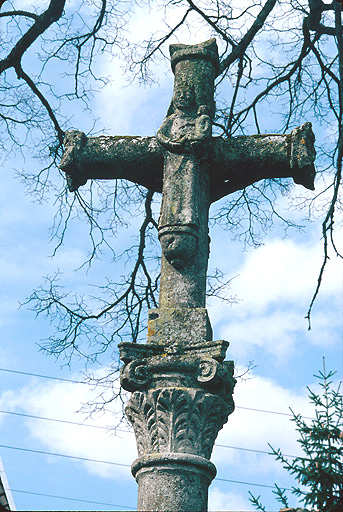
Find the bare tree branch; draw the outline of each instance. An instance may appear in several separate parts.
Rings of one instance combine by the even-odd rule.
[[[38,98],[41,102],[47,111],[50,118],[53,123],[55,129],[60,143],[62,145],[64,137],[64,133],[59,124],[52,108],[44,96],[41,92],[37,87],[33,80],[24,72],[20,64],[15,66],[15,70],[18,77],[23,79]]]
[[[247,48],[263,25],[276,4],[277,0],[267,0],[264,6],[250,28],[243,37],[239,43],[235,46],[230,54],[221,61],[218,75],[222,74],[235,60],[242,58]]]
[[[99,0],[94,3],[80,1],[78,11],[64,10],[66,0],[51,0],[42,15],[20,9],[0,13],[1,21],[6,22],[13,40],[4,42],[0,71],[4,80],[0,83],[0,92],[6,100],[0,101],[0,118],[8,145],[24,148],[26,138],[17,135],[26,129],[26,137],[36,139],[36,130],[40,131],[40,147],[49,148],[49,162],[41,169],[23,177],[36,190],[46,188],[50,171],[59,159],[64,127],[69,127],[69,101],[81,99],[85,108],[91,108],[92,87],[89,80],[106,80],[95,72],[102,67],[101,54],[114,55],[113,48],[130,48],[133,66],[128,66],[128,79],[136,74],[136,68],[145,80],[147,67],[155,58],[165,58],[167,42],[178,39],[183,30],[193,29],[192,22],[218,39],[224,55],[218,76],[218,88],[216,130],[228,136],[270,132],[265,112],[272,112],[270,105],[278,103],[278,123],[286,130],[295,126],[308,115],[329,128],[337,139],[330,145],[327,139],[318,150],[322,159],[320,167],[329,177],[315,198],[304,199],[304,207],[311,211],[330,194],[323,224],[324,262],[318,278],[317,287],[308,314],[308,321],[322,281],[325,266],[331,253],[340,254],[333,233],[340,203],[342,162],[342,48],[341,1],[334,0],[329,5],[320,0],[302,0],[280,3],[275,0],[260,0],[244,8],[238,2],[229,4],[223,1],[173,0],[161,3],[165,10],[165,23],[151,29],[144,42],[123,44],[129,30],[124,19],[125,8],[112,0]],[[83,298],[73,299],[51,282],[46,290],[36,291],[36,311],[45,313],[60,324],[60,338],[52,337],[51,352],[78,351],[87,357],[87,349],[80,348],[83,336],[92,346],[92,334],[96,332],[97,350],[106,351],[116,337],[130,331],[136,340],[141,330],[140,322],[145,308],[155,305],[158,286],[157,263],[151,271],[151,261],[156,261],[156,251],[149,253],[156,224],[151,213],[152,191],[145,195],[145,215],[140,228],[138,245],[117,256],[112,239],[131,213],[131,194],[133,190],[138,203],[144,195],[126,182],[118,180],[111,189],[101,182],[69,197],[56,179],[54,185],[60,202],[53,231],[57,238],[56,251],[64,243],[66,230],[74,218],[81,218],[88,223],[90,248],[84,264],[90,265],[102,249],[118,260],[132,258],[125,278],[99,288],[99,297],[90,299],[101,307],[92,309]],[[256,184],[249,174],[249,169],[243,169],[240,183],[223,179],[213,191],[213,198],[219,200],[223,193],[232,193],[230,200],[219,205],[215,222],[230,228],[233,236],[241,236],[246,243],[261,244],[261,233],[282,216],[275,205],[278,196],[287,192],[288,186],[269,179]],[[155,168],[148,163],[135,171],[142,174],[141,185],[160,192],[162,187],[162,172],[154,176]],[[220,293],[226,285],[219,273],[213,275],[218,281],[209,290]],[[67,88],[62,90],[48,77],[53,65],[56,81],[66,78]],[[35,60],[30,72],[22,62],[24,54]],[[117,326],[108,336],[103,333],[109,318]],[[122,137],[124,149],[130,148],[130,137]],[[105,179],[109,167],[113,172],[113,166],[109,164],[101,167]],[[292,222],[282,218],[285,228],[293,226]],[[119,164],[121,172],[125,169],[125,157]],[[332,52],[334,40],[339,52]],[[135,138],[133,146],[137,149],[139,140]],[[91,129],[75,126],[87,132]],[[2,137],[1,150],[6,145]],[[149,146],[154,151],[152,137]],[[14,72],[20,80],[13,79]],[[273,51],[268,52],[268,43]]]
[[[20,10],[13,10],[15,11],[0,12],[0,18],[2,17],[6,17],[21,16],[31,18],[37,21],[39,17],[37,14],[28,11]]]
[[[62,16],[63,11],[65,4],[65,0],[51,0],[47,10],[37,17],[34,24],[27,30],[15,45],[7,57],[0,61],[0,74],[11,67],[17,67],[20,63],[23,55],[27,50],[39,37],[42,34],[55,22]]]
[[[343,36],[341,10],[342,10],[337,1],[334,2],[335,16],[335,29],[336,43],[338,52],[339,66],[338,92],[339,100],[338,135],[337,150],[336,171],[333,186],[333,193],[327,213],[322,224],[323,243],[324,256],[317,281],[317,285],[308,310],[306,317],[308,321],[308,329],[311,330],[311,315],[314,304],[319,293],[322,282],[325,269],[329,260],[329,248],[328,239],[331,238],[331,244],[334,250],[335,254],[343,259],[343,255],[339,253],[335,245],[333,237],[334,220],[336,207],[338,199],[338,194],[340,189],[342,177],[343,145]]]
[[[188,4],[190,5],[191,9],[198,13],[214,30],[214,31],[222,37],[222,39],[235,48],[236,44],[233,40],[225,31],[220,28],[216,22],[212,21],[211,17],[205,14],[205,12],[200,9],[192,0],[187,0]]]

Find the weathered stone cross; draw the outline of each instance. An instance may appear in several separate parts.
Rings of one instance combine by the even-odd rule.
[[[262,179],[292,177],[295,182],[313,190],[314,168],[314,137],[309,122],[288,135],[264,135],[230,138],[212,138],[212,121],[215,112],[214,83],[219,63],[216,43],[214,39],[198,45],[172,45],[170,49],[172,69],[175,75],[174,96],[167,115],[155,137],[86,137],[82,132],[74,131],[67,132],[61,168],[67,173],[70,190],[75,190],[89,179],[126,179],[163,194],[159,226],[159,238],[162,249],[159,308],[149,311],[147,344],[141,345],[126,342],[119,345],[124,366],[121,375],[121,386],[133,392],[125,412],[135,431],[139,458],[132,464],[132,472],[138,483],[138,511],[207,511],[208,486],[216,474],[215,466],[209,460],[217,434],[234,408],[232,395],[235,383],[232,361],[224,361],[228,341],[212,341],[212,331],[205,306],[206,277],[209,252],[208,213],[211,202]]]

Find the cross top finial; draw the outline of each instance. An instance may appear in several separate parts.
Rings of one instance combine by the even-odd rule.
[[[175,44],[170,45],[169,49],[170,53],[171,61],[171,66],[174,73],[176,64],[183,60],[197,59],[201,59],[210,61],[214,66],[217,70],[219,67],[219,60],[218,49],[215,38],[213,38],[203,42],[195,45]]]
[[[215,112],[215,105],[213,97],[214,89],[214,81],[217,74],[219,63],[218,48],[214,38],[207,41],[194,45],[174,44],[170,45],[171,66],[175,76],[174,89],[174,96],[182,90],[193,90],[195,99],[195,112],[200,105],[207,105],[209,110],[209,114],[213,119]],[[173,101],[167,115],[173,114],[174,109]]]

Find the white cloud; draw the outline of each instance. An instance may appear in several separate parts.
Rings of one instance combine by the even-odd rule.
[[[283,470],[280,464],[275,462],[272,455],[249,452],[251,450],[270,451],[269,442],[275,449],[280,448],[285,455],[299,455],[299,448],[297,442],[297,435],[289,416],[281,414],[262,413],[250,409],[258,409],[266,411],[274,411],[289,414],[289,407],[305,416],[313,417],[313,411],[308,402],[306,389],[294,391],[284,388],[271,379],[265,378],[252,373],[250,378],[245,381],[239,381],[235,389],[234,397],[236,409],[229,418],[227,423],[219,433],[216,444],[232,446],[236,448],[243,448],[248,451],[215,446],[213,454],[213,462],[217,465],[219,470],[228,475],[239,467],[244,470],[246,476],[255,475],[258,464],[260,474],[266,474],[271,471],[281,474]]]
[[[288,302],[298,305],[299,301],[304,302],[313,291],[314,285],[321,261],[322,245],[320,241],[313,243],[307,241],[303,244],[296,243],[289,239],[285,240],[277,239],[250,253],[239,271],[240,277],[234,283],[243,302],[246,307],[253,307],[262,311],[271,304]],[[334,261],[328,266],[322,292],[328,294],[337,293],[340,288],[340,283],[336,276],[343,273],[338,261]]]
[[[211,302],[210,315],[217,327],[219,337],[230,341],[234,356],[246,356],[254,348],[263,347],[269,354],[281,361],[290,357],[299,339],[306,343],[324,347],[337,343],[337,328],[342,320],[339,311],[339,299],[342,295],[343,271],[341,263],[338,258],[332,258],[328,264],[318,298],[312,314],[313,331],[307,332],[308,325],[305,316],[315,288],[319,269],[321,264],[322,246],[320,240],[297,243],[291,240],[276,239],[251,252],[246,253],[243,261],[230,271],[237,276],[232,282],[231,292],[239,298],[239,302],[230,308],[216,300]]]
[[[27,419],[26,424],[31,438],[41,443],[45,450],[63,454],[130,465],[137,456],[135,446],[134,436],[126,425],[120,428],[115,435],[104,429],[79,426],[34,419]],[[2,394],[0,401],[2,408],[24,412],[33,415],[95,425],[108,428],[117,426],[121,415],[121,401],[116,401],[113,410],[90,418],[77,412],[84,403],[95,397],[95,393],[87,385],[57,382],[50,382],[46,384],[33,384],[15,392],[10,391]],[[84,465],[89,472],[105,478],[132,478],[128,467],[97,463],[76,461],[76,463]],[[55,458],[51,458],[52,463]]]
[[[281,310],[257,314],[252,310],[243,318],[235,318],[219,329],[219,337],[231,341],[230,352],[235,358],[246,358],[249,354],[253,356],[252,350],[263,350],[266,356],[273,357],[274,364],[281,364],[290,359],[298,348],[300,339],[305,345],[313,345],[327,349],[337,344],[337,329],[341,323],[336,311],[315,313],[313,321],[314,330],[308,331],[308,325],[301,310],[289,309],[285,308]]]
[[[210,511],[247,511],[254,510],[248,500],[242,496],[237,493],[233,492],[223,492],[215,487],[210,487],[209,496],[208,507]]]

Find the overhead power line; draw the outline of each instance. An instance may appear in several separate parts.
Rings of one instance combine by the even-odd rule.
[[[111,427],[96,425],[94,425],[87,423],[76,422],[68,420],[64,420],[60,419],[34,415],[3,410],[0,410],[0,414],[5,414],[22,417],[33,419],[37,419],[41,420],[54,422],[73,425],[78,426],[93,428],[103,429],[108,431]],[[124,432],[131,432],[130,430],[116,429],[117,431]]]
[[[263,454],[272,455],[273,455],[273,453],[268,451],[254,449],[250,448],[238,447],[235,446],[225,445],[215,443],[215,446],[224,448],[237,450],[250,452]],[[286,457],[292,458],[296,458],[296,456],[294,455],[286,454],[282,454]]]
[[[217,478],[216,476],[215,480],[226,482],[241,484],[245,485],[261,487],[266,488],[270,488],[275,489],[275,486],[263,484],[248,482],[242,481],[238,481],[229,479]],[[291,488],[281,487],[279,487],[283,490],[287,490],[291,491],[292,490]]]
[[[92,386],[97,385],[97,384],[89,382],[81,381],[70,379],[39,374],[10,369],[0,368],[0,371],[24,375],[53,380],[68,382],[75,384],[80,384]],[[281,416],[294,417],[291,413],[276,411],[267,410],[235,405],[236,409],[240,409],[250,411],[263,413],[281,415]],[[306,416],[301,416],[305,419],[313,420],[314,418]]]
[[[16,370],[1,368],[0,367],[0,371],[11,373],[24,375],[31,376],[48,379],[68,382],[76,384],[89,384],[89,383],[82,381],[80,381],[69,379],[58,377],[50,376],[39,374],[28,372]]]
[[[15,489],[10,489],[11,492],[17,493],[21,493],[31,495],[60,499],[64,500],[80,502],[91,504],[103,505],[104,506],[115,507],[119,509],[123,509],[136,510],[136,508],[130,507],[123,505],[114,504],[110,503],[95,501],[91,500],[87,500],[79,498],[75,498],[56,495],[42,493],[30,491]]]
[[[11,449],[11,450],[22,451],[32,453],[59,457],[64,458],[79,460],[87,462],[100,463],[104,464],[111,465],[126,467],[130,468],[132,466],[129,464],[125,464],[116,462],[99,460],[98,459],[94,459],[83,457],[69,455],[58,453],[45,451],[41,450],[37,450],[20,447],[5,445],[0,444],[0,448]]]
[[[26,452],[45,455],[54,456],[71,459],[104,464],[119,466],[130,468],[132,465],[110,461],[106,461],[95,459],[86,458],[84,457],[74,456],[57,453],[40,450],[29,449],[25,448],[6,445],[0,445],[0,448],[4,448],[9,449]],[[270,488],[274,488],[274,486],[264,484],[247,482],[221,478],[216,477],[216,480],[233,483],[236,483],[244,485],[250,485],[259,487]],[[290,490],[292,489],[284,488],[286,490]]]
[[[51,418],[20,413],[10,411],[0,410],[0,414],[6,414],[33,419],[55,422],[66,424],[70,424],[74,426],[78,426],[94,428],[103,429],[109,431],[110,427],[94,425],[89,424],[85,423],[80,423],[67,420],[57,419]],[[267,451],[257,449],[240,447],[215,443],[215,446],[225,448],[257,453],[264,454],[272,455],[272,453]],[[133,431],[128,429],[114,429],[118,432],[128,433],[133,434]],[[284,455],[291,458],[295,458],[297,456],[286,454]]]
[[[241,409],[251,411],[260,412],[264,413],[280,415],[285,416],[292,417],[294,416],[290,413],[275,411],[265,410],[254,408],[247,407],[241,406],[236,406],[237,409]],[[311,418],[306,418],[308,419],[313,419]],[[305,418],[307,417],[303,417]]]

